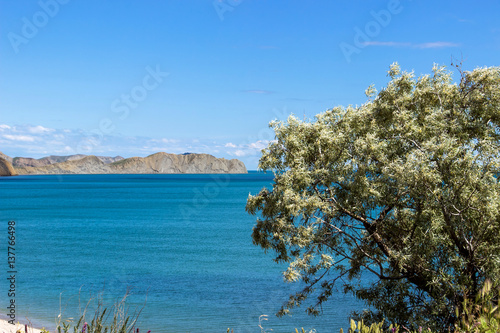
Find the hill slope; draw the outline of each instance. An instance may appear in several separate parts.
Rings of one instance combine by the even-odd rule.
[[[247,173],[245,165],[240,161],[235,159],[229,160],[222,158],[217,158],[211,155],[205,154],[195,154],[179,155],[160,152],[143,158],[135,157],[120,160],[112,163],[106,164],[99,158],[93,155],[84,157],[77,160],[68,160],[63,162],[35,167],[16,167],[15,170],[20,174],[148,174],[159,173],[163,174],[180,173]]]
[[[17,157],[13,158],[11,162],[14,167],[39,167],[47,165],[69,161],[78,160],[83,158],[88,155],[76,154],[78,155],[60,156],[55,156],[53,155],[37,159],[24,157]],[[123,157],[119,156],[114,157],[104,156],[97,156],[97,158],[107,164],[118,161],[123,159]]]
[[[17,175],[17,173],[10,162],[7,159],[0,157],[0,176],[12,176]]]

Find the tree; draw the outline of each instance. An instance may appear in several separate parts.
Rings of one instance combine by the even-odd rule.
[[[286,122],[271,122],[276,138],[262,153],[258,168],[273,171],[275,177],[272,189],[263,188],[257,195],[248,196],[246,211],[258,216],[252,235],[253,243],[276,253],[275,261],[289,263],[283,277],[288,281],[303,281],[304,288],[285,303],[278,314],[284,315],[313,295],[317,298],[306,310],[312,314],[318,314],[322,305],[337,287],[354,294],[370,306],[370,311],[356,315],[370,321],[384,320],[415,328],[423,324],[443,330],[456,322],[455,308],[467,300],[473,300],[487,278],[496,290],[500,284],[500,185],[497,178],[500,171],[500,67],[494,67],[463,71],[456,65],[461,76],[459,83],[453,83],[451,73],[443,66],[434,65],[433,74],[415,78],[413,73],[401,72],[398,64],[392,64],[388,73],[391,81],[378,94],[372,85],[367,90],[368,102],[358,107],[337,107],[316,116],[314,121],[301,121],[291,115]]]

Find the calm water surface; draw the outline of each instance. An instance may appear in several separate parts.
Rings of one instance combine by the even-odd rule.
[[[342,294],[334,295],[323,315],[317,318],[308,317],[301,308],[295,309],[292,317],[278,318],[274,315],[296,286],[283,283],[281,272],[283,268],[272,261],[272,256],[252,244],[251,231],[256,219],[245,212],[244,207],[249,193],[255,194],[264,186],[271,187],[272,175],[253,172],[243,175],[53,175],[8,177],[0,178],[0,221],[4,235],[0,234],[1,244],[7,244],[7,221],[16,220],[16,289],[17,318],[28,318],[36,324],[52,328],[59,314],[64,318],[78,316],[79,306],[83,307],[89,298],[101,294],[107,306],[111,305],[130,290],[128,301],[129,314],[144,307],[140,316],[141,332],[225,332],[229,326],[236,332],[259,332],[259,315],[270,315],[263,327],[274,332],[293,332],[295,327],[315,328],[317,332],[336,332],[348,326],[347,313],[363,307],[351,297]],[[0,287],[0,307],[6,310],[8,289],[6,259],[3,265]]]

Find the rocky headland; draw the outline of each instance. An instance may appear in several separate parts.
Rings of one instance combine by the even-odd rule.
[[[12,165],[7,158],[3,158],[4,162],[0,165],[3,173],[13,172],[21,175],[32,174],[167,174],[180,173],[178,174],[191,173],[199,174],[206,173],[247,173],[245,165],[240,161],[236,159],[229,160],[222,158],[217,158],[208,154],[171,154],[160,152],[143,158],[139,157],[123,158],[119,156],[115,157],[95,156],[91,155],[51,156],[39,159],[25,158],[16,157],[12,159]],[[7,162],[12,168],[12,170],[8,169]]]
[[[12,176],[17,175],[17,173],[12,165],[9,160],[2,157],[0,157],[0,176]]]

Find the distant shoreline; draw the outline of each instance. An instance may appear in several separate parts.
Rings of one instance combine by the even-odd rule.
[[[236,159],[228,160],[224,158],[220,158],[207,154],[169,154],[164,152],[160,152],[144,157],[134,157],[116,160],[118,157],[113,158],[109,157],[99,157],[92,155],[85,156],[79,155],[54,158],[50,161],[46,160],[44,165],[35,165],[42,160],[37,160],[25,158],[21,162],[15,158],[12,161],[12,165],[16,173],[20,175],[27,174],[178,174],[201,174],[206,173],[215,174],[248,173],[244,163]]]

